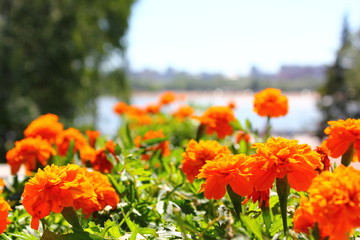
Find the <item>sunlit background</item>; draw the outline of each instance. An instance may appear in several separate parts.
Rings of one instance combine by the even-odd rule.
[[[52,1],[2,0],[0,4],[0,155],[3,162],[5,152],[12,147],[15,140],[23,137],[23,131],[29,122],[42,114],[57,113],[65,124],[81,128],[96,129],[109,136],[115,136],[121,119],[113,113],[113,105],[118,101],[124,101],[139,105],[149,104],[157,98],[162,91],[170,90],[187,95],[186,103],[196,105],[223,105],[231,101],[237,104],[236,116],[242,121],[250,119],[256,127],[262,127],[265,121],[252,112],[252,98],[254,93],[268,87],[280,88],[289,96],[290,110],[287,116],[274,121],[274,133],[290,136],[304,136],[321,139],[326,122],[331,119],[359,117],[360,110],[360,3],[356,0],[311,1],[283,0],[268,1],[216,0],[119,0],[80,2],[56,0]]]
[[[258,0],[251,1],[235,0],[220,1],[216,0],[142,0],[135,3],[130,20],[130,26],[127,38],[128,42],[128,49],[127,54],[130,68],[135,71],[140,71],[146,68],[159,71],[164,71],[169,67],[191,73],[221,73],[228,76],[249,74],[251,67],[255,66],[264,72],[271,73],[277,72],[282,65],[317,65],[331,64],[340,44],[340,37],[344,18],[347,18],[350,30],[355,31],[359,29],[360,21],[360,2],[355,0],[336,0],[332,1],[320,0],[315,1],[281,0],[270,1]]]

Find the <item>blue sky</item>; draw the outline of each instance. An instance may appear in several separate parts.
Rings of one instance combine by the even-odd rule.
[[[251,66],[255,65],[264,71],[275,72],[283,64],[313,65],[330,64],[338,47],[343,16],[347,12],[350,26],[353,31],[360,29],[360,0],[354,0],[221,0],[139,0],[134,7],[130,22],[130,27],[127,38],[128,44],[127,56],[131,69],[138,70],[148,68],[163,71],[169,67],[194,73],[209,72],[220,72],[228,75],[247,74]]]

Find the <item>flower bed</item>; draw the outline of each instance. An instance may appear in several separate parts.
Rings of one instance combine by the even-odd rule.
[[[3,187],[0,199],[0,239],[75,239],[245,239],[326,239],[333,240],[354,238],[360,233],[355,230],[360,226],[360,172],[349,165],[360,157],[360,120],[354,119],[331,121],[325,131],[328,137],[322,144],[314,149],[307,144],[300,144],[297,140],[271,136],[271,123],[288,112],[287,97],[277,89],[266,89],[254,95],[254,112],[268,119],[266,129],[254,129],[249,121],[242,123],[234,116],[233,110],[237,106],[231,101],[228,106],[212,106],[200,112],[190,106],[178,104],[178,109],[171,113],[169,105],[181,102],[184,97],[168,91],[160,96],[158,101],[143,108],[120,102],[113,109],[122,119],[122,124],[115,139],[108,139],[98,131],[90,130],[81,131],[71,127],[65,129],[58,116],[49,113],[33,120],[24,131],[24,139],[16,142],[6,156],[7,162],[10,166],[12,177],[0,182]],[[336,166],[330,159],[341,157],[341,166]],[[26,177],[17,174],[23,165],[26,171]]]

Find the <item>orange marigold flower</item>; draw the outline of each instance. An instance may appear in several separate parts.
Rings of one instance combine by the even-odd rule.
[[[68,128],[58,135],[56,142],[57,148],[59,155],[64,156],[65,156],[69,148],[70,144],[70,143],[73,139],[74,142],[74,153],[88,145],[87,142],[86,138],[84,137],[80,131],[74,128]]]
[[[328,236],[330,240],[342,240],[349,239],[349,236],[353,229],[360,227],[360,223],[359,219],[360,213],[360,171],[353,168],[341,165],[332,173],[329,171],[325,171],[315,178],[314,179],[308,191],[309,193],[309,200],[305,199],[306,205],[311,206],[306,208],[312,210],[311,214],[314,222],[317,222],[322,238]],[[301,213],[296,214],[300,215]]]
[[[206,129],[206,133],[209,134],[216,133],[217,135],[220,139],[232,134],[233,133],[233,129],[229,122],[235,121],[235,117],[233,112],[230,108],[222,106],[214,106],[209,108],[199,117],[193,117],[195,118],[199,120],[200,120],[201,124],[205,125]]]
[[[85,165],[89,160],[89,162],[94,161],[94,160],[96,157],[96,150],[92,147],[88,145],[86,145],[80,149],[80,158]]]
[[[166,91],[168,92],[164,92],[159,98],[159,103],[163,105],[166,105],[171,103],[175,101],[176,98],[174,92],[170,91]]]
[[[247,143],[251,142],[250,141],[250,134],[248,134],[248,133],[241,130],[239,131],[238,131],[235,137],[235,139],[236,143],[240,143],[241,140],[243,140]]]
[[[187,105],[182,105],[184,106],[180,106],[177,111],[173,113],[173,116],[180,120],[184,120],[184,119],[193,115],[194,113],[194,109],[191,107]]]
[[[96,141],[99,136],[100,136],[100,132],[95,130],[94,131],[90,130],[86,130],[85,132],[88,138],[88,139],[90,146],[94,148],[95,146]]]
[[[93,185],[96,196],[96,202],[92,201],[89,201],[89,198],[80,198],[75,201],[75,205],[79,204],[78,208],[82,207],[82,211],[86,216],[90,216],[93,212],[103,210],[106,206],[110,206],[114,209],[118,203],[119,203],[120,199],[116,192],[109,181],[107,176],[97,171],[86,171],[86,176],[90,183]]]
[[[317,169],[318,172],[327,171],[329,171],[331,163],[330,165],[329,152],[330,154],[330,152],[326,145],[327,144],[326,141],[323,141],[320,146],[316,147],[315,150],[316,152],[320,154],[321,158],[321,161],[323,165],[323,169]]]
[[[127,112],[129,105],[124,102],[118,102],[114,107],[113,109],[115,113],[117,113],[121,115]]]
[[[103,148],[96,150],[96,154],[95,158],[91,161],[91,165],[93,169],[104,173],[109,173],[111,172],[113,168],[113,164],[112,163],[108,158],[108,157],[104,148]]]
[[[147,146],[146,142],[152,139],[158,139],[165,138],[165,136],[162,131],[163,130],[155,131],[150,130],[145,133],[143,137],[139,136],[137,136],[134,140],[135,145],[138,147],[143,147],[144,144],[145,146],[145,151],[148,152],[161,151],[162,156],[166,156],[170,155],[169,141],[167,140],[162,141],[159,143],[153,144],[149,144],[152,146]],[[148,160],[151,156],[148,154],[143,154],[142,157],[144,160]]]
[[[185,152],[182,155],[183,158],[182,163],[182,170],[187,177],[187,178],[191,183],[194,181],[200,170],[206,162],[208,160],[213,160],[217,155],[222,154],[231,154],[231,151],[227,147],[222,145],[216,141],[212,141],[210,140],[206,141],[200,140],[199,143],[194,140],[190,140],[187,147]]]
[[[207,180],[203,183],[200,191],[204,191],[204,196],[208,199],[221,199],[225,195],[226,191],[226,186],[229,185],[234,192],[241,196],[246,196],[252,193],[253,187],[249,179],[250,173],[246,163],[247,159],[246,155],[242,154],[234,155],[222,154],[217,156],[211,161],[207,161],[200,171],[197,177],[198,179],[204,178]]]
[[[152,114],[156,114],[160,112],[160,110],[161,106],[157,104],[150,104],[146,106],[146,112]]]
[[[116,157],[115,150],[115,144],[112,140],[108,140],[105,144],[105,146],[106,150],[110,153],[115,157]]]
[[[109,153],[116,159],[118,158],[115,154],[115,144],[112,140],[108,140],[110,141],[107,141],[104,148],[99,149],[95,151],[95,156],[90,161],[91,166],[94,170],[99,171],[103,173],[109,173],[111,172],[113,168],[113,164],[111,160],[109,160],[109,157],[107,153]]]
[[[4,181],[1,177],[0,180],[0,195],[2,193],[5,186],[5,182]]]
[[[56,155],[55,149],[51,146],[49,142],[39,137],[35,138],[26,138],[15,142],[15,147],[7,152],[6,157],[7,161],[11,168],[11,172],[14,176],[19,170],[21,165],[24,164],[27,172],[29,174],[38,168],[40,163],[44,167],[47,163],[48,159],[52,156]]]
[[[153,120],[148,114],[132,114],[134,115],[129,115],[130,120],[134,121],[133,122],[133,124],[140,125],[148,125],[152,124]]]
[[[116,110],[118,114],[126,114],[132,122],[134,124],[144,125],[148,125],[152,123],[152,118],[149,116],[147,111],[137,106],[131,105],[126,105],[126,107],[125,108],[125,103],[120,104],[123,106],[121,112],[121,113],[120,112],[120,110]]]
[[[302,198],[300,204],[300,205],[296,210],[294,214],[293,220],[294,222],[294,229],[296,232],[300,232],[304,233],[309,234],[309,230],[313,228],[315,225],[315,220],[313,216],[313,210],[309,202],[306,198]]]
[[[231,100],[230,102],[229,100],[228,106],[229,108],[234,109],[236,108],[236,104],[235,101]]]
[[[329,136],[326,142],[326,145],[330,152],[329,156],[336,158],[342,156],[348,149],[352,144],[356,152],[356,159],[360,159],[360,119],[352,119],[350,118],[345,120],[340,119],[336,121],[329,121],[328,123],[330,126],[323,131]]]
[[[43,139],[45,139],[51,143],[54,143],[56,138],[58,134],[62,132],[64,128],[62,123],[58,122],[59,118],[58,116],[54,114],[49,113],[44,115],[43,115],[32,121],[25,130],[24,133],[25,137],[35,137],[39,136]]]
[[[290,140],[280,137],[276,138],[272,137],[267,140],[266,143],[260,143],[254,144],[257,153],[253,155],[253,161],[249,162],[249,166],[253,174],[251,178],[252,182],[257,190],[266,190],[270,188],[276,178],[283,179],[287,174],[289,185],[297,191],[306,191],[310,185],[312,180],[317,174],[316,168],[322,168],[321,158],[319,154],[311,149],[310,145],[304,144],[299,144],[297,140]]]
[[[268,117],[278,117],[286,115],[288,111],[288,100],[286,96],[281,94],[281,90],[279,89],[271,88],[267,88],[255,94],[254,101],[254,110],[258,115]]]
[[[64,207],[73,207],[75,200],[81,197],[88,198],[96,200],[96,196],[92,185],[85,176],[85,170],[74,164],[67,164],[69,165],[60,167],[55,165],[47,166],[42,170],[40,168],[38,171],[25,185],[24,191],[22,195],[23,199],[22,203],[28,213],[32,216],[31,227],[34,229],[38,229],[39,224],[39,220],[47,216],[52,212],[56,213],[60,213]]]
[[[0,234],[2,234],[7,229],[7,225],[9,225],[11,221],[8,218],[8,212],[11,211],[11,208],[7,201],[2,197],[0,197]]]
[[[127,110],[126,114],[130,116],[140,116],[145,115],[147,114],[146,110],[145,110],[142,108],[138,106],[133,105],[129,105],[127,109]]]

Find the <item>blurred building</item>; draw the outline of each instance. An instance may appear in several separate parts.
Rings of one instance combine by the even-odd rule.
[[[325,79],[326,75],[326,66],[308,66],[288,65],[282,65],[277,75],[277,79],[282,80],[286,80],[307,79],[312,79],[321,81]]]

